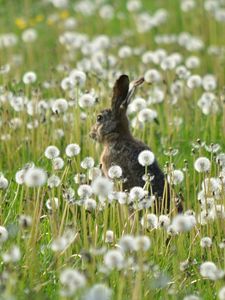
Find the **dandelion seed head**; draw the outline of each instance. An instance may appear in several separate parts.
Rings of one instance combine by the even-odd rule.
[[[212,262],[210,261],[206,261],[200,265],[200,274],[201,276],[209,279],[215,281],[222,277],[224,274],[224,272],[218,269],[216,265]]]
[[[111,166],[108,171],[108,175],[111,179],[120,178],[121,178],[122,174],[122,168],[120,166],[116,165],[112,166]]]
[[[196,220],[194,216],[190,215],[191,216],[185,215],[180,215],[182,214],[178,215],[172,220],[172,224],[177,232],[183,232],[190,231],[196,224]]]
[[[20,248],[17,246],[15,245],[11,247],[8,251],[3,253],[2,256],[2,260],[3,258],[4,263],[15,263],[19,261],[21,257],[21,255]]]
[[[142,109],[146,108],[147,102],[146,104],[146,100],[140,97],[135,98],[132,102],[132,103],[129,104],[127,112],[128,115],[132,113],[134,113],[140,111]]]
[[[217,102],[217,98],[216,95],[210,92],[204,92],[198,101],[197,104],[200,109],[201,109],[203,114],[207,115],[211,114],[215,114],[219,111],[219,107]]]
[[[102,6],[99,11],[99,14],[102,19],[110,20],[113,19],[114,15],[114,9],[110,4],[106,4]]]
[[[170,224],[167,228],[167,232],[169,235],[174,236],[178,234],[177,228],[174,224]]]
[[[119,270],[123,268],[124,264],[124,257],[123,253],[119,250],[109,250],[104,256],[104,263],[107,268],[111,270],[116,269],[118,269]]]
[[[100,34],[102,35],[99,35],[95,38],[94,43],[97,47],[97,48],[102,49],[108,49],[110,46],[110,40],[108,36],[106,35]]]
[[[209,210],[203,209],[198,216],[198,221],[201,225],[205,225],[209,222],[214,220],[216,216],[215,217],[215,212],[213,210]]]
[[[112,290],[108,288],[105,284],[95,284],[95,285],[91,287],[87,293],[85,294],[84,299],[85,300],[110,300],[112,295]]]
[[[68,108],[68,103],[66,99],[60,98],[58,99],[57,99],[53,102],[52,106],[52,110],[53,112],[58,114],[62,114],[66,112]]]
[[[138,236],[134,238],[136,239],[135,240],[134,247],[136,251],[144,251],[144,252],[148,251],[151,246],[151,242],[149,238],[150,237],[144,236]]]
[[[154,87],[149,94],[149,98],[148,98],[147,102],[149,105],[154,104],[162,103],[164,101],[165,95],[163,90],[159,88],[155,87]]]
[[[150,214],[144,215],[141,219],[141,224],[144,228],[148,228],[155,229],[158,227],[158,218],[155,214],[151,213]]]
[[[216,89],[217,85],[216,79],[214,75],[208,74],[209,75],[205,75],[203,78],[202,85],[205,91],[212,91]]]
[[[183,79],[185,80],[190,76],[190,72],[186,67],[181,65],[182,66],[178,66],[176,69],[176,73],[179,78],[179,79]]]
[[[65,136],[65,134],[63,130],[64,129],[57,128],[59,129],[55,129],[53,135],[56,140],[60,139]]]
[[[209,152],[215,153],[219,151],[221,147],[219,144],[212,144],[208,146],[206,145],[205,144],[205,149]]]
[[[65,151],[67,156],[71,158],[72,157],[76,156],[80,153],[80,149],[81,150],[79,145],[77,144],[71,144],[67,145],[67,146]]]
[[[1,140],[3,141],[7,141],[11,140],[11,135],[9,134],[5,134],[1,135]]]
[[[143,150],[138,156],[138,160],[139,164],[141,164],[143,166],[148,166],[154,163],[155,159],[155,155],[149,150]]]
[[[221,188],[221,183],[219,179],[220,178],[211,177],[209,178],[205,178],[201,184],[203,193],[209,195],[214,195],[214,196],[221,191],[222,187]]]
[[[4,64],[6,65],[1,65],[0,68],[0,74],[4,75],[5,74],[9,73],[11,69],[11,66],[8,64]]]
[[[8,238],[8,233],[7,229],[3,226],[0,226],[0,244],[1,244],[7,240]]]
[[[161,82],[162,78],[162,77],[159,71],[155,69],[150,69],[152,70],[148,70],[144,75],[144,78],[147,83],[157,83]]]
[[[133,206],[134,209],[146,209],[154,206],[155,200],[156,202],[156,198],[153,194],[153,196],[149,196],[144,198],[145,199],[141,199],[138,203],[139,204],[134,203]]]
[[[158,220],[159,227],[167,228],[170,224],[170,218],[166,215],[160,215],[159,218],[159,222]]]
[[[47,180],[47,176],[46,172],[42,169],[41,168],[33,167],[34,168],[29,168],[25,174],[24,180],[25,184],[29,187],[39,187],[45,184]]]
[[[29,84],[33,83],[37,80],[37,76],[36,73],[35,73],[31,71],[27,72],[23,75],[23,80],[24,84],[28,85]]]
[[[176,65],[177,65],[177,61],[176,57],[175,57],[171,55],[172,56],[165,57],[160,64],[161,69],[165,71],[167,70],[171,70],[175,69]]]
[[[155,54],[155,58],[154,63],[159,64],[160,64],[160,63],[163,59],[167,57],[167,51],[164,49],[160,48],[158,49],[154,52]]]
[[[53,175],[49,177],[47,181],[47,183],[50,188],[58,187],[59,186],[61,182],[60,178],[56,175]]]
[[[128,46],[123,46],[119,49],[118,54],[119,58],[124,59],[125,59],[131,56],[132,54],[132,49]]]
[[[133,12],[135,12],[141,9],[142,4],[141,3],[139,0],[129,0],[126,5],[128,11]]]
[[[61,170],[64,166],[64,161],[61,157],[57,157],[52,160],[52,165],[54,170]]]
[[[83,288],[86,284],[86,279],[84,275],[76,270],[75,269],[67,268],[68,269],[64,269],[60,274],[60,283],[61,283],[63,287],[60,292],[62,296],[72,296],[78,289]]]
[[[184,175],[182,171],[180,170],[174,170],[170,172],[172,173],[167,176],[168,180],[169,183],[172,184],[177,185],[181,183],[182,183],[183,179],[184,179]]]
[[[182,94],[184,90],[184,86],[183,81],[179,80],[177,80],[171,84],[170,88],[171,94],[175,96],[175,99],[178,99]],[[172,102],[173,103],[176,101]]]
[[[82,108],[86,108],[93,107],[95,103],[95,98],[90,94],[85,94],[81,96],[79,100],[79,106]]]
[[[146,51],[148,52],[144,52],[144,54],[142,56],[142,60],[143,64],[146,64],[154,62],[156,58],[156,54],[155,53],[151,51]]]
[[[108,243],[113,243],[115,236],[114,237],[114,232],[112,230],[108,230],[106,231],[105,242]]]
[[[22,34],[22,40],[26,43],[31,43],[33,42],[37,39],[38,35],[36,30],[32,28],[27,28],[29,29],[24,30]]]
[[[95,210],[97,206],[97,204],[95,200],[91,198],[87,198],[89,199],[85,199],[84,204],[85,209],[89,211]]]
[[[188,88],[193,89],[200,87],[202,84],[202,78],[198,75],[191,75],[187,80],[187,84]]]
[[[195,8],[196,4],[194,0],[185,0],[181,1],[181,10],[184,12],[188,12]]]
[[[131,235],[125,235],[121,237],[119,241],[119,245],[124,252],[134,251],[135,249],[135,240],[133,236]]]
[[[68,0],[51,0],[51,3],[57,8],[62,8],[60,9],[68,7]]]
[[[65,250],[68,244],[68,243],[65,237],[63,236],[61,237],[59,237],[53,240],[53,242],[51,244],[51,250],[54,252],[60,252],[64,250]]]
[[[131,189],[129,195],[129,201],[132,202],[136,200],[140,200],[143,199],[146,195],[147,193],[142,187],[136,186],[132,188]]]
[[[74,81],[69,77],[66,77],[62,79],[61,84],[61,88],[66,91],[67,90],[72,90],[75,85]]]
[[[196,56],[191,56],[187,58],[185,63],[187,68],[190,69],[198,68],[200,65],[200,59]]]
[[[102,174],[100,169],[96,167],[94,167],[89,170],[89,174],[88,175],[89,179],[93,181],[94,180],[98,177],[102,175],[100,174]]]
[[[225,286],[223,287],[219,290],[218,296],[219,300],[225,300]]]
[[[57,209],[58,209],[59,205],[59,199],[57,197],[53,197],[55,198],[48,199],[45,204],[47,209],[50,211]]]
[[[44,113],[48,110],[49,106],[49,103],[45,102],[47,101],[42,100],[38,102],[37,105],[37,109],[40,114],[43,113]]]
[[[77,191],[78,194],[81,199],[85,199],[90,197],[91,196],[93,192],[92,193],[92,188],[91,186],[86,184],[81,184],[83,185],[80,185]]]
[[[99,196],[106,197],[112,192],[113,188],[113,182],[106,178],[99,176],[93,181],[91,187],[92,185],[92,189],[94,193],[94,194]]]
[[[182,272],[186,270],[187,270],[190,265],[190,263],[188,259],[187,260],[180,262],[180,271],[182,271]]]
[[[119,203],[119,204],[123,204],[127,203],[128,198],[128,194],[125,192],[117,192],[117,199]]]
[[[218,9],[219,3],[212,0],[206,0],[204,3],[204,8],[206,11],[213,12]]]
[[[55,146],[51,146],[53,145],[49,146],[48,146],[45,151],[45,154],[46,158],[51,159],[53,159],[59,156],[60,152],[58,148]]]
[[[3,189],[1,190],[7,189],[8,185],[8,181],[1,173],[0,175],[0,190]]]
[[[10,127],[14,129],[15,130],[21,127],[23,123],[23,121],[19,118],[14,118],[10,120]]]
[[[224,249],[225,247],[225,240],[221,240],[223,241],[219,243],[219,247],[220,249]]]
[[[85,16],[90,16],[94,13],[95,9],[95,5],[92,2],[88,1],[78,1],[80,2],[75,2],[74,9],[76,11],[80,13]]]
[[[213,215],[214,213],[215,217],[222,218],[220,219],[225,219],[225,209],[224,205],[220,204],[216,204],[218,205],[214,205],[214,207],[212,207]]]
[[[157,119],[157,117],[158,115],[156,111],[149,108],[145,108],[141,110],[138,114],[138,119],[141,123],[152,122]]]
[[[195,170],[198,172],[207,172],[209,171],[211,167],[211,163],[209,159],[205,157],[200,157],[195,161],[194,166]]]
[[[203,248],[210,248],[212,245],[212,239],[209,237],[203,237],[200,242],[200,246]]]
[[[92,169],[94,166],[94,159],[91,157],[86,157],[82,160],[81,165],[81,167],[84,169]]]
[[[203,191],[201,191],[198,195],[199,198],[199,194],[202,192],[201,198],[199,199],[198,199],[201,205],[201,208],[204,209],[211,209],[213,208],[215,204],[215,200],[214,198],[206,197],[205,196],[205,192]]]

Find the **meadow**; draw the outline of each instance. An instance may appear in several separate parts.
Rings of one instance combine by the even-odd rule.
[[[24,299],[143,300],[157,299],[198,300],[225,299],[225,0],[131,0],[127,1],[87,0],[0,0],[0,300],[11,300]],[[172,188],[170,212],[166,213],[154,211],[154,197],[146,192],[146,186],[123,190],[123,170],[118,166],[113,166],[107,178],[103,176],[99,165],[102,145],[91,139],[89,133],[101,109],[110,107],[113,86],[120,74],[128,74],[131,81],[144,77],[145,81],[137,90],[128,108],[128,115],[132,134],[150,146]],[[184,212],[178,215],[175,207],[178,201],[183,202]]]

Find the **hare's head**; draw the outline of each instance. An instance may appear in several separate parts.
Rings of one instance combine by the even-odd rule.
[[[99,142],[104,143],[117,139],[126,135],[130,135],[128,119],[126,115],[127,108],[131,98],[137,86],[143,83],[144,79],[142,78],[133,82],[129,83],[129,77],[126,75],[121,75],[116,81],[113,88],[113,94],[111,102],[111,109],[106,109],[100,112],[97,116],[96,122],[91,129],[90,136],[92,138]]]

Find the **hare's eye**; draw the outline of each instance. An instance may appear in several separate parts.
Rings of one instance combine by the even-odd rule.
[[[100,114],[97,116],[97,120],[98,122],[101,121],[103,116]]]

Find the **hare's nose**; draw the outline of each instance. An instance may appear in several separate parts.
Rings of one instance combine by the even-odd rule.
[[[89,137],[93,139],[96,139],[96,133],[92,131],[89,133]]]

